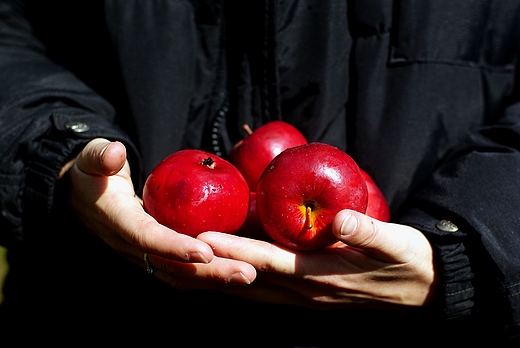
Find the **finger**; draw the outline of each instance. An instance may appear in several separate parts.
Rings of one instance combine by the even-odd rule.
[[[382,222],[355,211],[349,210],[343,210],[338,213],[333,221],[333,232],[339,240],[349,246],[359,249],[375,258],[385,262],[404,262],[409,250],[409,242],[412,235],[411,229],[405,226]]]
[[[188,288],[196,286],[215,287],[225,285],[249,285],[256,279],[256,270],[250,265],[244,262],[216,257],[214,257],[211,263],[205,264],[196,264],[177,262],[154,255],[148,255],[148,262],[160,271],[157,275],[161,277],[162,272],[163,280],[170,279],[171,285],[177,288]]]
[[[103,175],[108,176],[113,175],[121,170],[125,164],[126,160],[126,148],[121,142],[111,142],[105,139],[97,138],[88,143],[79,155],[76,161],[76,166],[82,171],[87,174],[94,175]]]
[[[216,232],[206,232],[199,235],[197,238],[205,242],[211,246],[215,255],[222,257],[241,260],[254,266],[258,271],[285,274],[295,274],[295,261],[296,255],[293,251],[265,242],[237,236]]]
[[[143,251],[152,254],[159,255],[165,258],[185,262],[206,264],[211,262],[214,256],[211,247],[205,243],[189,236],[174,231],[160,224],[143,211],[137,209],[133,210],[129,209],[127,213],[123,208],[121,217],[122,225],[118,228],[122,231],[126,231],[122,235],[129,244],[137,246],[140,249],[133,252],[138,257],[142,257]]]
[[[181,278],[167,273],[163,271],[158,267],[156,267],[157,262],[155,261],[152,263],[150,254],[147,255],[147,259],[148,263],[145,262],[143,253],[140,251],[136,253],[132,252],[130,253],[122,252],[119,253],[129,261],[139,266],[144,270],[148,271],[152,270],[150,274],[157,277],[167,283],[176,288],[206,289],[217,288],[216,283],[209,282],[194,278]],[[137,256],[137,254],[141,254],[141,257]]]

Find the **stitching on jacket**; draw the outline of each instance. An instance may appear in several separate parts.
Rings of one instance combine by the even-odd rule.
[[[503,287],[504,292],[510,292],[508,291],[514,288],[518,288],[513,291],[513,292],[507,294],[508,299],[509,298],[514,297],[518,295],[520,295],[520,282],[516,282],[516,283],[511,284]]]
[[[447,296],[452,296],[468,292],[472,292],[474,290],[473,287],[470,287],[470,288],[457,291],[456,292],[446,293]]]

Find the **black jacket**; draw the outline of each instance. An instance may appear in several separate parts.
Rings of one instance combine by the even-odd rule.
[[[516,71],[520,38],[520,4],[516,1],[437,0],[411,1],[243,1],[239,0],[143,1],[132,0],[16,1],[4,0],[0,2],[0,205],[0,241],[11,250],[14,275],[17,259],[41,254],[41,245],[75,245],[71,258],[90,255],[77,241],[63,240],[62,227],[53,216],[63,216],[55,182],[60,169],[88,140],[98,136],[123,141],[128,147],[137,191],[152,168],[168,154],[182,148],[200,148],[226,156],[233,144],[244,136],[240,126],[246,122],[254,128],[271,120],[282,119],[297,126],[310,141],[323,141],[344,149],[375,179],[389,201],[394,222],[408,224],[423,231],[435,247],[438,271],[441,275],[441,316],[476,327],[485,327],[484,333],[518,332],[520,323],[520,108]],[[435,226],[443,218],[458,225],[458,232],[445,232]],[[216,133],[212,128],[216,119],[222,125]],[[438,312],[426,314],[437,321]],[[102,302],[100,295],[89,304]],[[121,276],[118,282],[129,282]]]

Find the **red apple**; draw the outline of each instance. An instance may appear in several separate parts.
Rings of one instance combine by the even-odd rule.
[[[378,186],[367,172],[361,169],[361,171],[366,183],[368,191],[368,204],[366,212],[366,215],[377,219],[384,222],[390,222],[390,212],[389,207],[385,198]]]
[[[239,171],[229,162],[219,157],[200,150],[189,149],[176,152],[167,157],[155,167],[146,180],[143,192],[143,201],[144,209],[160,223],[174,230],[194,237],[205,231],[216,231],[228,233],[236,233],[244,222],[247,216],[249,208],[249,189],[245,180]]]
[[[262,173],[271,160],[285,149],[307,143],[306,139],[300,131],[289,123],[282,121],[272,121],[265,124],[253,131],[246,125],[244,127],[249,134],[249,136],[235,144],[230,153],[230,162],[238,168],[245,178],[251,191],[256,191],[256,187],[259,179]]]
[[[259,240],[270,241],[272,240],[267,234],[262,226],[258,216],[256,205],[256,197],[257,193],[251,190],[250,195],[250,206],[248,215],[245,222],[237,233],[238,235]]]
[[[365,181],[359,168],[353,159],[343,151],[331,145],[320,143],[311,143],[287,149],[275,157],[265,170],[260,179],[257,188],[257,212],[262,225],[273,240],[287,247],[300,250],[310,250],[319,249],[332,244],[337,241],[332,232],[332,222],[336,214],[342,209],[351,209],[364,213],[367,207],[368,193]]]

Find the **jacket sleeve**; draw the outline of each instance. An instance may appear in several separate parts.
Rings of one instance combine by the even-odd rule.
[[[46,57],[45,48],[32,34],[30,23],[24,16],[22,3],[17,1],[1,0],[0,5],[0,123],[1,127],[0,146],[0,244],[8,246],[24,239],[23,222],[26,218],[35,219],[40,214],[47,215],[53,204],[53,197],[58,175],[62,166],[71,158],[90,140],[99,136],[131,144],[127,137],[113,124],[114,110],[111,105],[90,89],[72,74]]]
[[[413,207],[400,222],[413,226],[424,232],[434,247],[438,261],[437,265],[443,287],[445,317],[450,318],[462,317],[470,314],[483,317],[513,334],[519,335],[520,321],[520,129],[520,103],[514,103],[506,108],[500,119],[469,134],[462,143],[449,154],[436,169],[428,183],[413,196]]]

